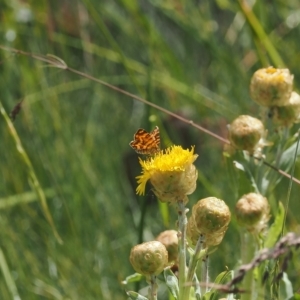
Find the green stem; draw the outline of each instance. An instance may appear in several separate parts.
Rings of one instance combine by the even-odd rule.
[[[179,201],[178,204],[178,213],[179,235],[179,300],[188,300],[188,298],[184,298],[185,290],[187,287],[185,286],[186,280],[186,231],[187,219],[186,214],[188,210],[185,207],[184,201]]]
[[[148,296],[149,300],[157,300],[157,292],[158,286],[156,282],[156,276],[152,275],[151,274],[150,281],[150,286],[148,292]]]
[[[202,290],[202,294],[205,294],[208,290],[208,286],[207,286],[209,281],[208,270],[208,266],[209,258],[207,252],[206,255],[204,259],[202,260],[201,273],[201,282],[204,283],[205,283],[205,285]]]
[[[20,300],[21,299],[18,292],[17,287],[13,278],[10,270],[3,252],[1,248],[0,249],[0,268],[2,272],[5,283],[6,282],[9,292],[11,293],[12,299],[16,300]]]
[[[206,250],[201,248],[203,248],[203,236],[201,235],[198,240],[196,245],[194,254],[191,258],[188,271],[187,278],[186,283],[187,281],[187,285],[184,292],[184,299],[189,299],[190,289],[192,285],[193,279],[195,275],[195,272],[199,259],[206,255]]]
[[[241,235],[241,254],[242,264],[246,264],[250,262],[253,258],[255,254],[256,244],[256,242],[253,236],[253,235],[248,232],[242,232]],[[243,287],[248,292],[243,294],[242,293],[241,300],[252,300],[255,292],[255,284],[254,280],[253,271],[249,271],[244,278]]]
[[[261,24],[253,12],[251,8],[245,0],[238,0],[241,10],[248,22],[252,29],[255,33],[258,39],[263,45],[268,53],[271,59],[273,64],[277,67],[284,67],[284,63],[276,49],[270,40],[267,34],[264,30]]]
[[[37,177],[33,166],[23,146],[15,128],[11,120],[7,114],[0,100],[0,111],[8,127],[8,130],[14,141],[17,149],[23,162],[27,169],[30,184],[36,193],[41,205],[45,217],[52,228],[54,235],[59,243],[63,245],[63,242],[57,231],[49,209],[47,203],[45,194],[41,186]]]

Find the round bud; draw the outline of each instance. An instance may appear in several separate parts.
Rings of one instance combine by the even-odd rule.
[[[263,123],[259,120],[250,116],[246,115],[241,115],[232,122],[229,126],[229,138],[233,146],[240,150],[245,150],[250,152],[250,153],[254,152],[255,148],[259,142],[261,138],[263,138],[265,131]]]
[[[135,246],[131,249],[130,257],[130,261],[135,271],[141,274],[146,276],[153,275],[157,275],[161,273],[166,266],[168,262],[168,253],[165,247],[161,242],[157,241],[146,242]]]
[[[196,246],[198,240],[200,236],[200,234],[197,229],[196,226],[193,215],[188,219],[187,228],[187,236],[189,244]]]
[[[167,230],[162,232],[157,236],[156,240],[160,242],[166,247],[168,254],[168,262],[171,263],[177,261],[178,255],[178,238],[177,231],[173,230]]]
[[[206,235],[204,241],[207,247],[211,246],[215,246],[219,245],[222,241],[225,234],[227,230],[227,226],[223,231],[215,233],[215,234]]]
[[[296,92],[292,92],[291,96],[287,104],[283,106],[275,106],[270,108],[270,116],[275,124],[279,126],[283,126],[287,127],[295,123],[299,122],[300,116],[300,96]]]
[[[229,223],[231,218],[231,214],[229,209],[223,200],[218,199],[214,197],[209,197],[198,201],[193,207],[192,211],[192,215],[194,219],[195,225],[198,232],[205,235],[209,235],[224,231],[227,227]]]
[[[243,195],[241,199],[239,199],[236,205],[235,210],[238,223],[242,226],[246,227],[250,231],[261,231],[265,226],[269,218],[269,212],[270,208],[268,202],[266,198],[259,194],[253,193],[248,193],[250,194]]]
[[[293,87],[293,76],[288,69],[278,69],[271,67],[270,67],[257,70],[252,77],[250,85],[250,94],[252,99],[259,104],[263,106],[281,106],[286,104],[291,95]]]

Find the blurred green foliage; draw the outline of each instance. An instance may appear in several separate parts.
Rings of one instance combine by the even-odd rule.
[[[120,281],[133,272],[128,260],[130,248],[140,240],[142,230],[144,240],[150,240],[167,227],[175,228],[175,212],[170,208],[169,224],[163,219],[156,200],[150,189],[144,199],[135,195],[136,183],[134,179],[140,172],[137,156],[128,144],[137,128],[142,127],[150,131],[155,125],[160,125],[164,147],[171,142],[188,147],[195,145],[199,157],[196,162],[199,173],[199,183],[196,191],[190,198],[190,206],[203,197],[215,196],[225,200],[233,210],[239,192],[231,183],[222,154],[222,144],[194,128],[126,96],[70,72],[49,67],[33,58],[0,50],[0,100],[8,113],[23,99],[22,109],[14,124],[46,196],[55,225],[64,242],[61,246],[55,238],[28,179],[27,169],[20,157],[4,119],[0,118],[1,153],[0,184],[0,245],[20,299],[125,299],[125,294]],[[42,1],[0,0],[0,45],[34,53],[51,54],[61,58],[68,66],[103,80],[181,115],[226,138],[227,134],[226,124],[240,114],[259,115],[259,108],[250,98],[248,89],[250,78],[256,69],[269,65],[275,65],[255,31],[245,18],[237,1],[122,0],[108,1],[85,0],[71,1],[66,0]],[[275,1],[270,4],[258,0],[253,11],[285,65],[295,75],[296,81],[300,78],[299,63],[300,5],[298,0]],[[219,250],[212,255],[212,276],[236,266],[239,249],[238,230],[234,220]],[[287,230],[299,231],[298,194],[299,186],[295,186],[291,197],[287,223]],[[270,196],[276,202],[285,201],[289,180],[283,179]],[[0,277],[0,299],[13,299],[4,271]],[[294,281],[298,281],[295,267],[289,274]],[[245,182],[244,191],[251,187]],[[300,175],[296,168],[296,178]]]

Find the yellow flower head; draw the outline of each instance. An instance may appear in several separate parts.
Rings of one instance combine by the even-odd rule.
[[[142,167],[142,175],[138,176],[137,177],[138,186],[136,190],[137,194],[144,195],[147,181],[150,180],[154,188],[154,192],[161,201],[168,202],[182,200],[187,195],[191,194],[196,189],[197,171],[193,163],[196,159],[198,155],[194,153],[194,147],[189,150],[185,150],[180,146],[173,146],[157,153],[152,159],[144,160],[140,159],[139,161]]]

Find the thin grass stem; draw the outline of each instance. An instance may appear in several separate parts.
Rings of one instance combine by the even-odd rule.
[[[273,63],[276,67],[284,67],[284,63],[281,58],[279,54],[266,33],[263,28],[261,24],[253,12],[252,9],[245,0],[239,0],[238,2],[243,13],[248,22],[252,29],[255,33],[259,41],[263,44],[271,59]]]
[[[43,189],[40,184],[33,167],[31,162],[23,146],[15,128],[12,122],[6,112],[0,100],[0,111],[8,127],[8,130],[16,145],[17,151],[18,151],[23,162],[26,166],[29,178],[29,181],[33,189],[36,193],[41,205],[44,214],[46,218],[52,229],[54,235],[59,243],[62,244],[63,242],[56,229],[54,222],[47,204],[46,197]]]
[[[1,248],[0,249],[0,267],[5,281],[9,291],[10,291],[13,300],[21,300],[21,299],[18,292],[17,287],[14,281],[10,271],[6,260],[3,252]]]

